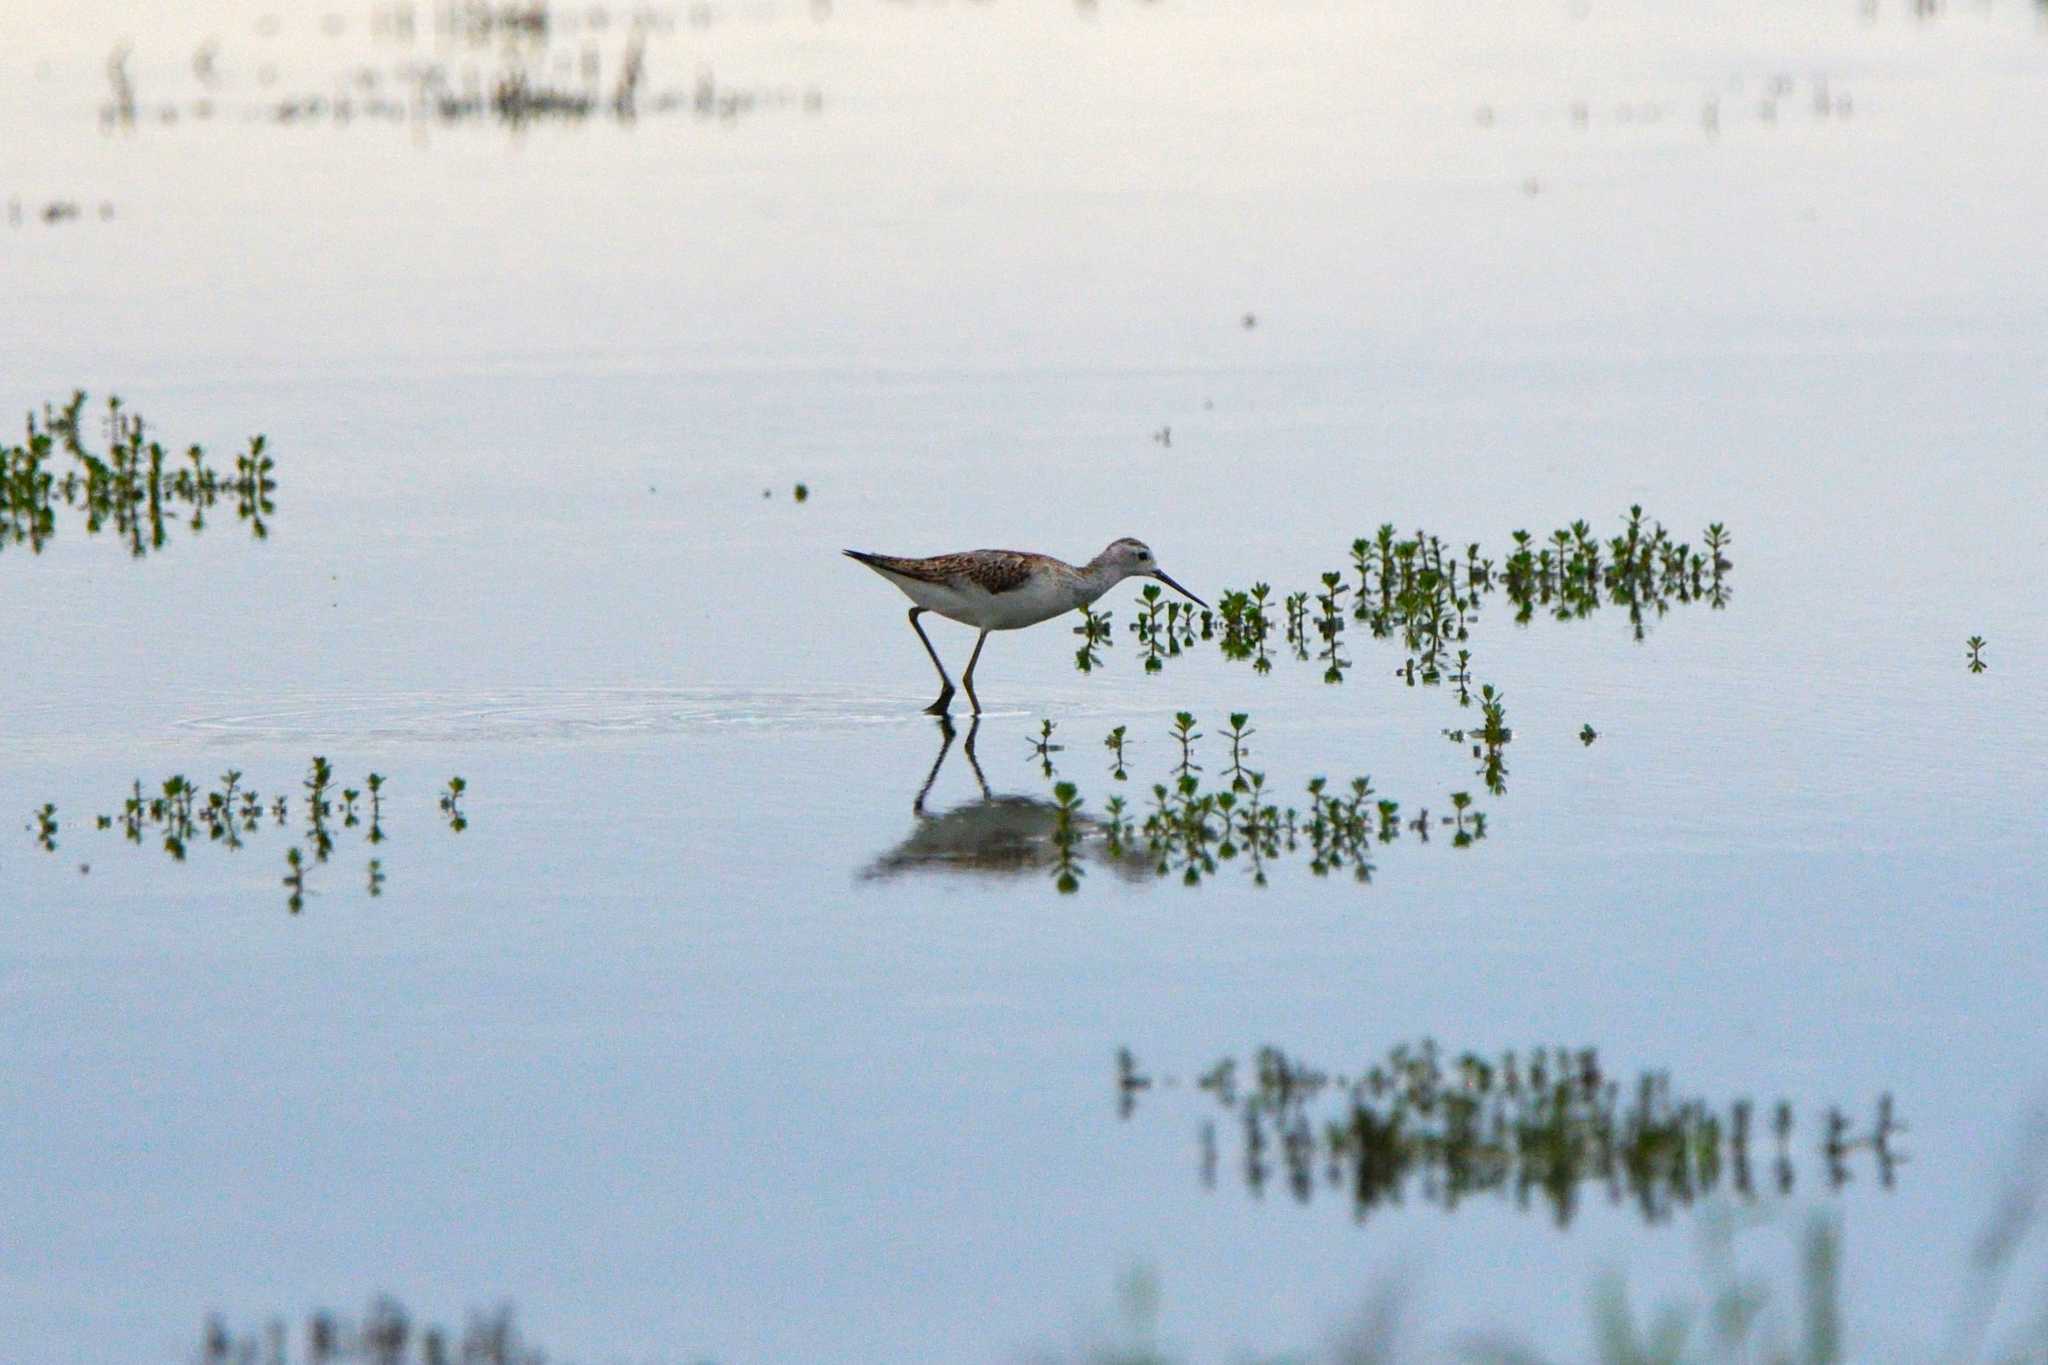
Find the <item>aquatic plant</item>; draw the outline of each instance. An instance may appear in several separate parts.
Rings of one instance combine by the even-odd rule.
[[[1230,729],[1224,733],[1231,745],[1230,766],[1225,775],[1230,778],[1232,791],[1244,792],[1249,790],[1249,773],[1243,761],[1248,752],[1244,742],[1255,732],[1249,728],[1249,713],[1235,712],[1230,715]]]
[[[1141,590],[1140,601],[1143,608],[1129,628],[1137,636],[1146,672],[1161,672],[1166,658],[1178,656],[1194,645],[1198,637],[1197,620],[1202,620],[1201,635],[1210,634],[1209,613],[1190,604],[1165,600],[1160,585],[1148,582]]]
[[[1516,622],[1527,623],[1540,611],[1559,621],[1585,619],[1606,606],[1622,608],[1634,639],[1645,639],[1649,621],[1680,605],[1703,601],[1718,609],[1728,603],[1731,536],[1720,522],[1710,524],[1703,536],[1704,552],[1681,542],[1634,504],[1617,532],[1603,540],[1583,518],[1555,529],[1541,540],[1525,528],[1512,533],[1512,548],[1497,561],[1473,541],[1459,551],[1424,529],[1404,537],[1389,523],[1351,542],[1348,569],[1324,571],[1316,588],[1287,593],[1277,604],[1282,638],[1299,661],[1318,659],[1327,682],[1341,682],[1350,666],[1340,643],[1348,625],[1361,625],[1374,640],[1397,640],[1407,654],[1397,672],[1411,685],[1456,684],[1461,705],[1469,700],[1471,652],[1467,647],[1487,599],[1500,594],[1512,605]],[[1266,638],[1275,625],[1270,585],[1259,583],[1249,590],[1225,589],[1213,618],[1204,612],[1202,638],[1216,638],[1226,659],[1251,662],[1261,674],[1272,668]],[[1134,632],[1146,643],[1145,668],[1156,673],[1176,651],[1163,629],[1161,595],[1148,588]]]
[[[377,1362],[381,1365],[457,1365],[546,1365],[546,1354],[524,1342],[516,1328],[512,1308],[501,1307],[488,1313],[472,1313],[462,1331],[416,1321],[396,1299],[379,1296],[361,1317],[353,1319],[322,1309],[309,1315],[302,1328],[303,1360],[308,1365],[345,1361]],[[257,1360],[283,1365],[292,1358],[285,1321],[273,1318],[259,1329],[237,1331],[218,1313],[206,1318],[197,1355],[200,1365],[253,1365]]]
[[[466,781],[459,776],[453,776],[439,798],[439,808],[448,818],[448,824],[451,831],[460,832],[467,828],[468,822],[460,804],[466,789]]]
[[[1111,777],[1118,781],[1127,781],[1128,775],[1124,749],[1127,726],[1119,725],[1111,730],[1104,740],[1104,746],[1111,751],[1112,757]]]
[[[1126,880],[1171,876],[1193,887],[1236,862],[1257,885],[1265,885],[1273,863],[1294,858],[1319,877],[1347,869],[1358,883],[1372,880],[1376,848],[1406,839],[1425,845],[1441,834],[1453,848],[1469,848],[1487,837],[1487,818],[1466,791],[1449,794],[1450,814],[1433,814],[1425,805],[1404,819],[1400,802],[1379,795],[1368,776],[1338,786],[1319,776],[1308,779],[1301,805],[1285,805],[1273,796],[1265,773],[1250,767],[1251,715],[1241,712],[1230,715],[1231,762],[1209,787],[1197,756],[1203,734],[1193,713],[1179,713],[1168,730],[1179,755],[1165,777],[1149,786],[1149,801],[1137,808],[1120,795],[1108,798],[1099,817],[1088,814],[1078,784],[1058,780],[1045,797],[993,792],[974,752],[978,721],[968,729],[965,754],[981,797],[943,812],[928,811],[925,803],[954,745],[955,730],[940,718],[941,748],[911,804],[918,823],[912,834],[862,872],[863,879],[884,879],[914,870],[1004,874],[1043,870],[1063,893],[1077,889],[1081,864],[1092,861],[1115,868]],[[1112,780],[1128,780],[1127,727],[1119,726],[1103,741],[1112,754]],[[1051,782],[1052,723],[1043,721],[1030,751],[1042,774]]]
[[[200,446],[190,446],[175,460],[160,442],[147,438],[148,425],[115,397],[108,399],[101,418],[107,444],[103,450],[89,448],[83,430],[86,395],[80,390],[62,407],[45,405],[40,416],[29,414],[22,445],[0,445],[0,551],[13,543],[38,554],[58,531],[60,510],[82,514],[87,535],[109,533],[138,558],[167,547],[172,527],[181,523],[194,535],[204,530],[209,510],[229,498],[255,540],[268,536],[266,517],[275,514],[275,465],[262,435],[253,436],[230,477],[213,466]],[[60,472],[55,463],[60,450],[70,461]]]
[[[1073,782],[1060,782],[1054,787],[1055,807],[1055,822],[1052,836],[1057,855],[1054,866],[1054,879],[1057,890],[1063,894],[1071,894],[1078,890],[1082,867],[1074,853],[1081,837],[1076,820],[1081,802]]]
[[[1203,736],[1195,729],[1196,721],[1191,713],[1182,710],[1176,714],[1170,734],[1180,749],[1180,759],[1174,771],[1177,777],[1184,777],[1201,770],[1201,765],[1193,762],[1193,744]]]
[[[1276,602],[1269,583],[1223,591],[1214,612],[1185,609],[1148,584],[1131,626],[1145,671],[1157,672],[1200,639],[1216,641],[1224,658],[1270,673],[1275,633],[1298,662],[1317,661],[1326,684],[1342,684],[1353,666],[1343,641],[1350,628],[1361,627],[1373,640],[1396,642],[1405,653],[1395,672],[1409,687],[1447,686],[1459,708],[1479,705],[1481,720],[1469,729],[1477,773],[1494,796],[1506,793],[1508,747],[1513,737],[1499,689],[1475,680],[1472,638],[1488,599],[1505,597],[1518,623],[1529,623],[1539,611],[1558,622],[1586,619],[1605,607],[1621,608],[1634,641],[1645,640],[1649,622],[1680,605],[1699,602],[1721,609],[1730,600],[1731,536],[1721,522],[1708,525],[1701,550],[1679,541],[1634,504],[1616,533],[1603,538],[1582,518],[1539,538],[1524,528],[1512,533],[1512,547],[1497,560],[1472,541],[1459,550],[1423,529],[1402,537],[1390,522],[1351,542],[1348,569],[1324,571],[1317,588],[1289,593]],[[1076,632],[1085,638],[1075,662],[1083,673],[1101,665],[1096,643],[1109,637],[1110,617],[1088,611]],[[1444,733],[1464,743],[1469,730],[1460,727]],[[1588,724],[1579,736],[1588,745],[1598,736]]]
[[[1083,643],[1076,653],[1076,665],[1079,672],[1088,673],[1101,664],[1100,650],[1113,646],[1113,636],[1110,614],[1094,612],[1091,607],[1085,605],[1080,608],[1082,624],[1074,628],[1074,633],[1082,637]]]
[[[288,94],[261,96],[237,108],[224,102],[222,92],[251,84],[223,64],[217,42],[202,43],[190,66],[199,89],[172,88],[141,100],[129,66],[130,46],[119,44],[106,60],[107,97],[99,109],[102,132],[130,134],[144,127],[163,129],[237,115],[245,123],[293,126],[316,122],[342,127],[365,123],[437,127],[498,126],[517,133],[542,123],[631,127],[647,116],[725,122],[772,110],[822,111],[823,95],[816,87],[734,86],[697,61],[687,82],[658,85],[650,72],[666,56],[673,23],[658,10],[615,11],[601,4],[568,12],[541,6],[498,6],[467,0],[444,6],[431,35],[423,34],[407,5],[380,7],[370,27],[384,45],[406,49],[387,64],[351,63]],[[614,48],[594,36],[616,26],[624,35]],[[429,38],[436,46],[431,56],[410,50]],[[540,22],[523,22],[517,12],[538,10]],[[469,50],[451,58],[445,50],[453,45]]]
[[[299,847],[293,846],[286,853],[287,872],[282,881],[290,893],[287,904],[290,912],[296,915],[302,911],[304,903],[306,866],[303,853]]]
[[[205,790],[179,772],[147,787],[137,778],[117,810],[96,815],[96,830],[119,830],[124,841],[138,846],[152,840],[172,860],[185,863],[194,851],[211,844],[233,852],[263,830],[289,827],[293,799],[281,793],[268,801],[245,782],[241,770],[230,769]],[[336,848],[337,831],[360,830],[364,843],[377,846],[388,839],[383,822],[388,778],[372,771],[361,788],[340,787],[334,765],[324,756],[314,755],[301,779],[298,806],[304,821],[286,855],[288,906],[295,912],[303,907],[310,870],[328,861]],[[53,802],[37,810],[31,832],[40,848],[55,852],[58,811]],[[467,827],[458,802],[467,786],[457,777],[441,796],[441,808],[455,831]],[[387,878],[381,859],[371,859],[366,872],[369,895],[381,895]]]
[[[1261,1048],[1245,1065],[1225,1056],[1184,1085],[1176,1076],[1146,1076],[1125,1048],[1118,1053],[1115,1093],[1119,1117],[1129,1118],[1142,1091],[1196,1091],[1230,1115],[1240,1136],[1239,1171],[1254,1198],[1277,1178],[1300,1203],[1325,1190],[1348,1199],[1354,1218],[1416,1198],[1449,1211],[1482,1194],[1505,1199],[1524,1209],[1539,1201],[1561,1227],[1573,1220],[1589,1190],[1655,1224],[1715,1192],[1751,1203],[1763,1192],[1789,1196],[1796,1186],[1793,1106],[1781,1101],[1772,1110],[1766,1154],[1753,1103],[1740,1099],[1723,1108],[1676,1095],[1662,1072],[1645,1072],[1628,1085],[1605,1072],[1595,1049],[1541,1048],[1489,1058],[1468,1052],[1453,1058],[1426,1041],[1398,1047],[1351,1073],[1314,1068],[1273,1047]],[[1893,1145],[1904,1129],[1887,1094],[1878,1098],[1871,1123],[1859,1128],[1838,1109],[1827,1109],[1815,1148],[1820,1182],[1831,1192],[1851,1181],[1855,1164],[1866,1163],[1883,1189],[1891,1187],[1904,1157]],[[1206,1119],[1201,1128],[1200,1179],[1213,1188],[1221,1165],[1217,1122]]]
[[[1986,671],[1989,664],[1982,658],[1982,651],[1986,644],[1984,637],[1972,635],[1967,642],[1967,663],[1970,672],[1974,674]]]
[[[1049,719],[1042,719],[1039,734],[1036,739],[1030,741],[1033,752],[1041,764],[1042,775],[1047,778],[1051,778],[1055,771],[1051,755],[1062,750],[1065,746],[1053,744],[1051,738],[1056,727],[1055,723]]]
[[[1249,591],[1227,590],[1217,601],[1223,629],[1219,644],[1226,659],[1249,661],[1257,673],[1270,673],[1272,666],[1269,642],[1274,623],[1268,612],[1270,585],[1257,582]]]
[[[1299,853],[1311,873],[1322,877],[1347,868],[1356,882],[1370,882],[1376,869],[1371,850],[1409,835],[1425,845],[1435,832],[1447,833],[1453,848],[1468,848],[1487,837],[1487,820],[1467,792],[1450,793],[1451,814],[1434,817],[1425,806],[1403,821],[1400,802],[1379,795],[1366,775],[1335,787],[1322,775],[1307,779],[1303,806],[1281,805],[1270,794],[1265,773],[1249,767],[1247,741],[1255,732],[1249,712],[1232,713],[1222,738],[1231,743],[1230,765],[1218,774],[1219,787],[1205,787],[1196,753],[1203,734],[1193,713],[1180,712],[1168,730],[1180,753],[1167,778],[1151,784],[1151,801],[1141,814],[1131,812],[1120,797],[1107,802],[1108,817],[1095,832],[1112,860],[1141,855],[1159,877],[1174,876],[1191,887],[1214,875],[1223,864],[1241,859],[1255,885],[1267,884],[1269,863]],[[1117,757],[1112,776],[1123,780],[1123,726],[1105,741]]]

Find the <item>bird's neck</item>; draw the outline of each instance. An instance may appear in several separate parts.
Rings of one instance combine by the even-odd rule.
[[[1089,605],[1119,583],[1124,575],[1115,567],[1099,557],[1079,569],[1076,574],[1075,587],[1078,605]]]

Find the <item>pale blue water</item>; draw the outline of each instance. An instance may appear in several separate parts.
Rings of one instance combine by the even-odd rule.
[[[0,704],[0,814],[59,806],[59,851],[3,840],[0,1329],[26,1359],[184,1359],[212,1308],[244,1323],[391,1291],[438,1317],[509,1298],[535,1338],[577,1359],[999,1359],[1080,1349],[1133,1263],[1156,1269],[1167,1342],[1195,1360],[1321,1344],[1381,1280],[1407,1275],[1414,1355],[1502,1326],[1567,1359],[1586,1349],[1586,1288],[1625,1265],[1646,1302],[1692,1286],[1697,1228],[1592,1207],[1566,1231],[1502,1203],[1347,1212],[1198,1182],[1199,1101],[1159,1092],[1117,1119],[1113,1052],[1183,1076],[1266,1043],[1332,1067],[1429,1035],[1451,1050],[1593,1044],[1616,1073],[1665,1068],[1685,1094],[1867,1112],[1889,1090],[1911,1128],[1896,1190],[1800,1188],[1787,1212],[1840,1210],[1854,1358],[1919,1359],[1941,1334],[2044,1071],[2044,797],[2044,283],[2034,239],[2048,183],[2035,138],[2048,46],[2029,7],[1960,8],[1926,24],[1840,11],[1378,13],[1304,4],[1260,17],[1202,7],[841,8],[733,17],[699,37],[725,66],[823,89],[821,112],[565,131],[96,127],[100,61],[118,29],[171,81],[198,29],[247,34],[253,10],[193,26],[111,8],[53,25],[10,11],[17,129],[0,192],[111,198],[114,219],[10,230],[1,407],[114,388],[176,444],[269,434],[282,486],[271,541],[254,547],[224,521],[139,564],[67,523],[43,556],[0,552],[11,681]],[[1070,898],[1043,873],[861,877],[916,830],[912,804],[938,752],[928,668],[892,591],[836,552],[1010,544],[1078,557],[1134,533],[1190,588],[1306,587],[1384,520],[1488,546],[1585,516],[1605,533],[1637,502],[1689,540],[1718,520],[1735,534],[1730,607],[1677,609],[1634,644],[1619,613],[1518,627],[1490,602],[1470,646],[1517,732],[1483,844],[1388,847],[1369,888],[1284,865],[1262,891],[1231,867],[1199,890],[1092,869]],[[1264,678],[1205,649],[1148,678],[1122,631],[1101,672],[1078,675],[1063,624],[989,642],[977,755],[997,792],[1047,793],[1026,739],[1049,717],[1090,811],[1112,794],[1102,734],[1129,725],[1134,779],[1168,764],[1170,715],[1253,713],[1256,760],[1291,801],[1309,775],[1366,773],[1410,809],[1480,785],[1442,729],[1475,719],[1354,630],[1342,687],[1285,658]],[[89,826],[137,779],[241,769],[265,793],[296,785],[310,754],[391,776],[381,898],[351,831],[288,916],[280,834],[176,864]],[[977,795],[956,749],[929,797],[940,810]],[[1781,69],[1802,82],[1767,128],[1749,106]],[[1809,112],[1814,72],[1855,96],[1848,118]],[[432,798],[460,772],[470,828],[449,833]],[[285,65],[318,72],[325,48],[287,25]],[[940,623],[933,638],[957,669],[970,637]],[[1989,673],[1964,670],[1969,635],[1988,636]]]

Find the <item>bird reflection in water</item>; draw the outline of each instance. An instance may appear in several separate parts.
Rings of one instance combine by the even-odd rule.
[[[1054,801],[1019,793],[994,793],[974,752],[980,720],[971,722],[960,745],[980,796],[939,812],[930,808],[929,797],[959,735],[950,719],[941,715],[936,722],[941,741],[936,757],[911,806],[917,824],[909,835],[862,870],[862,880],[887,880],[916,872],[953,872],[995,877],[1050,873],[1066,857],[1082,856],[1114,870],[1124,881],[1137,882],[1151,879],[1152,867],[1143,855],[1115,856],[1102,838],[1070,839],[1064,851],[1061,842],[1061,807]],[[1094,834],[1102,827],[1093,818],[1076,814],[1070,817],[1073,832]]]

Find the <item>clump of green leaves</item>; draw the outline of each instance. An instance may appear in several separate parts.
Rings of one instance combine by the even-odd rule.
[[[1230,729],[1224,734],[1231,744],[1231,764],[1225,775],[1230,778],[1232,791],[1243,792],[1249,790],[1249,773],[1244,764],[1244,759],[1248,752],[1245,741],[1255,732],[1249,728],[1249,713],[1239,712],[1230,715]]]
[[[1100,651],[1113,645],[1111,617],[1108,613],[1097,613],[1085,605],[1080,609],[1083,619],[1082,624],[1074,628],[1074,633],[1082,637],[1082,644],[1076,653],[1076,667],[1083,673],[1090,672],[1101,663]]]
[[[1262,674],[1270,672],[1272,667],[1269,642],[1274,623],[1269,611],[1270,587],[1264,583],[1257,583],[1248,591],[1227,591],[1219,598],[1218,610],[1222,623],[1221,647],[1225,658],[1251,662],[1255,671]]]
[[[1317,876],[1348,868],[1357,882],[1369,882],[1374,872],[1372,849],[1409,835],[1428,844],[1435,832],[1447,832],[1454,847],[1467,848],[1486,837],[1486,816],[1465,792],[1451,794],[1452,814],[1433,817],[1426,807],[1404,823],[1399,802],[1378,796],[1368,776],[1334,789],[1323,776],[1309,779],[1302,807],[1280,805],[1269,792],[1265,774],[1250,767],[1248,739],[1256,733],[1248,712],[1232,713],[1223,736],[1230,744],[1230,764],[1218,775],[1223,786],[1205,787],[1197,751],[1203,734],[1193,713],[1177,713],[1169,730],[1180,755],[1168,778],[1152,785],[1150,806],[1138,814],[1119,796],[1108,800],[1105,818],[1085,825],[1078,819],[1078,789],[1064,781],[1054,788],[1055,804],[1066,812],[1055,819],[1059,852],[1053,875],[1061,877],[1088,836],[1100,837],[1111,859],[1145,856],[1158,876],[1173,876],[1192,886],[1215,874],[1223,863],[1242,860],[1255,884],[1266,885],[1271,862],[1299,851]],[[1113,778],[1124,779],[1125,727],[1117,727],[1104,741],[1114,756]]]
[[[1201,733],[1195,729],[1196,719],[1191,713],[1183,711],[1176,714],[1171,733],[1173,738],[1180,748],[1180,761],[1175,770],[1177,776],[1186,776],[1199,771],[1201,766],[1193,762],[1194,743],[1201,738]]]
[[[234,852],[263,830],[289,827],[293,800],[283,793],[268,800],[245,782],[241,770],[231,769],[206,788],[177,772],[147,788],[141,779],[134,780],[118,810],[97,814],[94,826],[101,831],[118,831],[132,845],[154,842],[174,861],[185,862],[196,850],[212,845]],[[340,786],[334,765],[324,756],[314,755],[302,779],[298,809],[305,821],[287,855],[287,884],[294,912],[303,907],[308,873],[331,859],[339,831],[360,830],[366,844],[385,843],[384,804],[389,779],[370,772],[361,788]],[[37,824],[31,828],[40,847],[54,852],[59,815],[53,802],[35,812]],[[466,785],[457,777],[442,795],[442,809],[456,831],[467,826],[458,804]],[[381,862],[370,861],[368,883],[371,895],[380,895],[387,877]]]
[[[29,414],[22,444],[0,444],[0,550],[19,544],[38,554],[58,531],[60,511],[80,513],[87,535],[110,534],[138,558],[166,547],[177,524],[199,534],[215,506],[227,500],[257,540],[268,536],[266,517],[274,514],[275,464],[260,433],[236,459],[232,476],[215,467],[198,444],[176,454],[149,436],[146,422],[111,397],[99,417],[104,447],[90,446],[85,430],[86,394],[78,392],[63,407],[45,405],[40,415]],[[69,458],[60,469],[59,455]]]
[[[1354,1218],[1416,1199],[1450,1210],[1482,1194],[1547,1208],[1560,1227],[1572,1221],[1588,1188],[1628,1201],[1647,1222],[1658,1223],[1709,1195],[1724,1193],[1744,1203],[1795,1187],[1793,1106],[1778,1102],[1768,1139],[1756,1131],[1754,1104],[1740,1099],[1723,1109],[1674,1092],[1667,1073],[1646,1071],[1630,1085],[1607,1073],[1594,1049],[1539,1048],[1490,1058],[1468,1052],[1452,1058],[1428,1041],[1394,1048],[1356,1070],[1316,1068],[1268,1046],[1243,1065],[1227,1056],[1198,1075],[1194,1089],[1230,1115],[1243,1135],[1243,1178],[1256,1196],[1276,1177],[1303,1203],[1325,1187],[1349,1197]],[[1904,1156],[1893,1145],[1903,1129],[1886,1094],[1866,1127],[1836,1109],[1827,1110],[1815,1148],[1818,1178],[1836,1191],[1852,1179],[1852,1164],[1865,1159],[1888,1189]],[[1127,1080],[1144,1074],[1129,1056],[1118,1063],[1118,1110],[1128,1117],[1138,1092]],[[1214,1125],[1204,1129],[1203,1179],[1213,1185],[1216,1171]],[[1173,1077],[1161,1077],[1158,1088],[1179,1089]]]
[[[1074,854],[1081,838],[1076,822],[1081,803],[1076,786],[1071,782],[1060,782],[1054,787],[1055,809],[1055,824],[1053,838],[1056,856],[1053,874],[1057,890],[1063,894],[1071,894],[1078,890],[1083,868]]]
[[[466,789],[466,782],[461,776],[453,776],[439,798],[439,809],[447,816],[449,828],[458,833],[466,829],[468,822],[460,804]]]
[[[1065,747],[1051,742],[1056,725],[1049,719],[1042,719],[1038,737],[1031,741],[1034,754],[1040,762],[1043,775],[1048,778],[1052,777],[1054,770],[1052,755]]]
[[[1276,597],[1267,583],[1222,592],[1216,613],[1201,613],[1199,633],[1192,626],[1194,613],[1166,600],[1155,584],[1141,592],[1141,613],[1133,625],[1147,672],[1156,672],[1197,638],[1217,640],[1224,657],[1270,673],[1275,634],[1299,662],[1317,661],[1327,684],[1343,683],[1353,666],[1345,636],[1362,628],[1373,640],[1394,642],[1405,652],[1395,674],[1411,687],[1448,685],[1459,707],[1481,706],[1476,753],[1490,793],[1505,792],[1507,729],[1498,690],[1476,681],[1473,634],[1489,599],[1506,598],[1520,624],[1540,613],[1559,622],[1583,619],[1609,607],[1623,611],[1633,639],[1644,640],[1650,621],[1686,604],[1728,605],[1732,536],[1718,521],[1707,526],[1700,548],[1677,538],[1633,504],[1617,531],[1604,537],[1582,518],[1539,537],[1527,529],[1515,530],[1506,554],[1488,555],[1477,541],[1458,547],[1422,529],[1404,537],[1390,522],[1351,542],[1348,567],[1322,572],[1318,586]],[[1076,658],[1085,672],[1100,660],[1086,647]]]
[[[1105,747],[1111,751],[1112,759],[1111,776],[1118,781],[1125,781],[1128,777],[1124,748],[1127,726],[1117,725],[1106,737],[1104,741]]]

